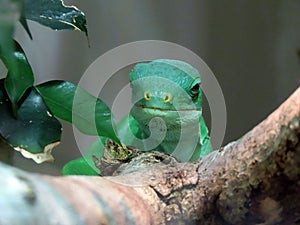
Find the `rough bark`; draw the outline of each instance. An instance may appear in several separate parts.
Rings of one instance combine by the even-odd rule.
[[[156,165],[149,169],[112,177],[86,177],[82,176],[54,177],[27,173],[3,164],[0,165],[1,176],[0,195],[0,224],[171,224],[258,224],[262,225],[281,224],[300,224],[300,87],[278,109],[262,122],[238,140],[206,156],[200,160],[190,163],[181,163],[169,165]]]

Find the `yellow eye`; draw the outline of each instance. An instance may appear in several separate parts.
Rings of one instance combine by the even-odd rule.
[[[151,97],[149,92],[145,92],[144,95],[144,99],[148,101],[149,101]]]
[[[163,101],[165,102],[163,103],[167,103],[170,102],[172,97],[171,94],[167,93],[164,97]]]

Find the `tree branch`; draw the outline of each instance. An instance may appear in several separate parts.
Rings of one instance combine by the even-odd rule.
[[[148,169],[112,177],[87,177],[81,176],[55,177],[32,174],[1,164],[0,169],[2,175],[0,190],[0,224],[258,224],[262,225],[281,224],[300,224],[300,184],[299,180],[300,170],[300,87],[281,106],[266,119],[237,141],[229,144],[197,161],[189,163],[178,163],[170,165],[156,165]]]

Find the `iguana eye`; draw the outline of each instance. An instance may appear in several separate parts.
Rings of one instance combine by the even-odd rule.
[[[200,85],[201,84],[197,83],[191,88],[191,92],[195,93],[199,92]]]
[[[149,101],[151,97],[149,92],[146,91],[144,94],[144,99],[148,101],[148,99]]]
[[[190,94],[193,99],[197,98],[199,94],[200,90],[200,83],[201,82],[197,81],[198,82],[193,85],[192,86],[190,90]]]
[[[170,93],[167,93],[164,97],[163,101],[165,102],[163,103],[167,103],[171,101],[172,97]]]

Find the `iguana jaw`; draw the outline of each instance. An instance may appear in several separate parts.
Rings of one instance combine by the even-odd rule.
[[[147,110],[151,110],[164,111],[174,112],[189,111],[197,111],[201,112],[201,109],[191,108],[186,108],[174,109],[159,107],[155,107],[151,106],[151,107],[143,105],[135,105],[135,107]]]
[[[136,120],[140,122],[143,121],[145,122],[150,120],[155,117],[159,117],[163,119],[168,123],[173,124],[179,124],[183,125],[185,124],[187,125],[193,123],[198,123],[202,113],[202,111],[198,109],[184,109],[174,110],[156,107],[149,107],[134,105],[131,111],[131,113]]]

